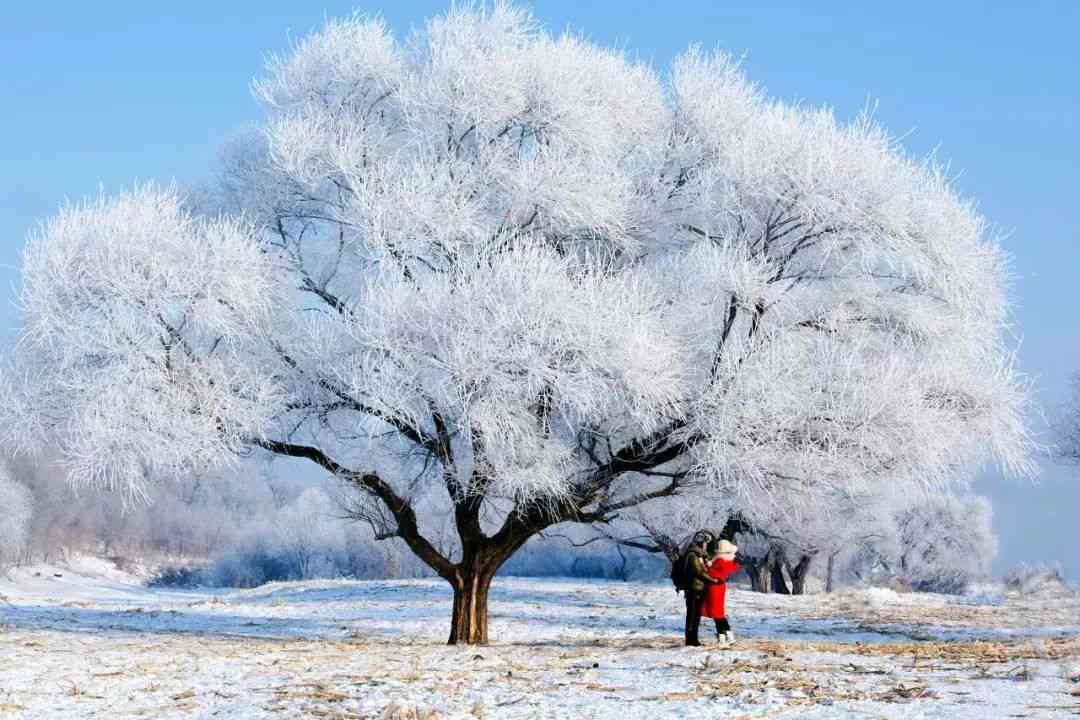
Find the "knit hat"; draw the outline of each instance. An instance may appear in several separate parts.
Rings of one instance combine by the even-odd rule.
[[[735,544],[727,540],[721,540],[719,544],[719,556],[725,559],[729,560],[733,559],[736,552],[737,552],[738,548]]]

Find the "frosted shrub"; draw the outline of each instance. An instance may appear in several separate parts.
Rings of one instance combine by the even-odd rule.
[[[1007,592],[1024,596],[1041,597],[1063,597],[1075,594],[1075,590],[1070,587],[1060,566],[1034,566],[1022,564],[1009,572],[1004,579],[1005,588]]]

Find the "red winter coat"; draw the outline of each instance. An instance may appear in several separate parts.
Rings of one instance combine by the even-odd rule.
[[[702,608],[702,617],[720,619],[726,618],[725,604],[726,590],[726,581],[708,585],[706,589],[706,596]],[[740,565],[732,560],[718,558],[709,565],[708,574],[714,579],[724,581],[740,569]]]

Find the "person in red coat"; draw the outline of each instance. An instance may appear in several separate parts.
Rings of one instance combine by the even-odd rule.
[[[706,587],[706,594],[701,613],[702,617],[714,618],[718,644],[730,644],[734,638],[726,613],[725,603],[726,597],[726,580],[741,568],[735,557],[738,547],[727,540],[712,540],[706,548],[707,555],[713,559],[708,568],[708,575],[717,582]]]

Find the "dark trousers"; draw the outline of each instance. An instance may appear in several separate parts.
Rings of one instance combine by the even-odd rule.
[[[696,591],[692,589],[685,590],[686,612],[686,616],[684,634],[685,644],[690,646],[695,645],[701,645],[698,636],[701,618],[702,605],[705,597],[705,591]]]
[[[718,637],[723,633],[731,631],[730,625],[726,617],[724,618],[714,619],[716,629],[716,633]]]

